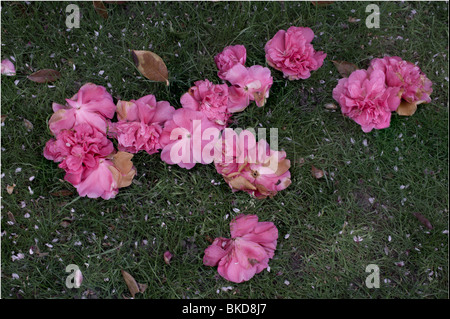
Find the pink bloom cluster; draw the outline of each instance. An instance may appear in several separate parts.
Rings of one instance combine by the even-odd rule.
[[[291,26],[287,31],[283,30],[279,30],[272,39],[267,42],[265,46],[266,59],[269,66],[283,72],[283,76],[291,80],[306,79],[310,77],[312,71],[319,69],[323,64],[326,54],[321,51],[315,51],[311,43],[314,38],[314,33],[309,27],[301,27]]]
[[[217,172],[221,174],[233,191],[243,190],[256,198],[263,198],[276,196],[277,192],[286,188],[291,184],[289,168],[290,168],[290,162],[286,157],[285,151],[273,151],[264,139],[257,141],[255,136],[250,130],[245,130],[238,134],[234,131],[230,129],[225,129],[222,133],[221,138],[216,145],[214,162]]]
[[[230,227],[231,238],[218,237],[213,242],[205,251],[203,262],[205,266],[218,266],[218,273],[227,280],[238,283],[249,280],[256,274],[267,268],[269,259],[273,258],[276,249],[278,236],[278,230],[272,222],[259,222],[257,215],[241,215],[232,220]]]
[[[43,151],[44,157],[58,163],[60,168],[64,169],[66,173],[64,179],[73,185],[82,197],[110,199],[118,193],[118,189],[130,185],[136,171],[131,162],[131,154],[123,152],[116,152],[112,143],[107,137],[107,121],[114,116],[116,107],[110,95],[105,88],[91,83],[86,83],[71,99],[67,99],[65,105],[54,103],[53,108],[54,112],[49,121],[49,127],[54,137],[47,142]]]
[[[227,127],[230,121],[232,114],[243,110],[253,101],[260,107],[264,105],[269,95],[269,91],[273,81],[269,69],[256,65],[248,68],[244,66],[246,59],[246,50],[243,45],[227,46],[220,54],[216,55],[214,59],[219,70],[217,75],[222,79],[227,81],[232,85],[228,87],[227,83],[215,84],[207,79],[198,81],[185,93],[180,98],[181,108],[174,111],[171,118],[165,123],[164,128],[159,134],[159,146],[162,150],[161,159],[170,165],[177,164],[181,167],[188,169],[194,168],[195,163],[208,164],[213,161],[214,144],[218,140],[221,130]]]
[[[136,154],[140,151],[144,151],[151,155],[162,149],[160,138],[166,121],[170,120],[175,110],[167,101],[156,101],[155,95],[147,95],[137,100],[125,101],[118,101],[117,106],[117,114],[118,122],[109,122],[109,136],[116,138],[118,142],[118,150]]]
[[[397,110],[403,102],[413,104],[415,108],[417,104],[430,102],[431,87],[432,83],[421,71],[417,66],[398,57],[385,57],[382,59],[376,59],[372,60],[367,70],[357,70],[351,73],[349,77],[340,79],[337,85],[333,90],[333,97],[341,106],[342,113],[352,119],[361,126],[364,132],[369,132],[373,129],[381,129],[389,127],[392,112]]]

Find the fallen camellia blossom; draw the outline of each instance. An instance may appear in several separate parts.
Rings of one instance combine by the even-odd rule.
[[[258,107],[261,107],[265,104],[266,100],[269,96],[269,92],[273,82],[270,70],[267,68],[259,65],[255,65],[248,68],[241,64],[237,64],[227,71],[225,79],[233,86],[228,90],[231,97],[228,110],[233,113],[242,111],[244,109],[249,105],[250,101],[255,101]]]
[[[232,189],[234,191],[242,190],[259,199],[276,196],[277,192],[286,188],[291,184],[289,168],[290,168],[290,160],[286,159],[286,153],[283,151],[275,151],[271,149],[269,144],[263,139],[257,142],[254,134],[246,129],[238,134],[231,129],[226,128],[222,131],[222,135],[216,144],[214,154],[214,161],[217,172],[222,175],[224,179]]]
[[[173,114],[173,118],[167,121],[160,138],[160,143],[163,148],[161,152],[161,159],[165,162],[171,165],[176,164],[183,168],[190,169],[194,167],[196,163],[208,164],[213,161],[214,153],[214,146],[220,133],[221,127],[208,119],[204,113],[185,108],[179,108]]]
[[[223,51],[214,57],[214,60],[218,69],[219,69],[218,74],[219,78],[225,80],[227,72],[235,65],[238,64],[245,65],[246,59],[246,50],[245,46],[241,45],[235,45],[233,46],[229,46],[225,47]]]
[[[149,154],[153,154],[159,151],[162,147],[159,141],[165,122],[173,117],[172,115],[175,110],[167,101],[156,101],[155,95],[147,95],[135,101],[119,101],[117,104],[117,112],[118,122],[109,122],[109,128],[108,135],[117,139],[119,150],[134,153],[144,150]]]
[[[204,80],[195,82],[193,87],[190,88],[188,92],[182,95],[180,99],[183,108],[190,109],[196,111],[200,111],[205,114],[208,118],[210,120],[221,126],[226,126],[232,114],[228,110],[229,103],[228,90],[228,86],[225,84],[214,84],[206,79]]]
[[[8,59],[5,59],[1,61],[1,74],[3,74],[7,76],[15,76],[16,74],[16,72],[14,64]]]
[[[91,83],[87,83],[81,87],[79,91],[70,99],[66,99],[67,105],[62,105],[57,103],[53,103],[53,111],[55,112],[49,120],[49,127],[52,133],[56,136],[62,129],[70,129],[78,124],[85,123],[89,124],[106,135],[107,125],[106,119],[110,119],[114,116],[116,108],[111,95],[106,90],[103,86],[99,86]]]
[[[387,87],[399,87],[402,100],[399,108],[403,108],[402,103],[406,107],[409,103],[410,112],[403,114],[401,109],[396,112],[402,115],[412,115],[415,111],[420,103],[430,103],[431,101],[430,95],[432,92],[432,83],[420,69],[419,67],[412,63],[404,60],[397,56],[387,56],[381,59],[377,58],[372,60],[368,69],[368,72],[372,72],[375,70],[379,70],[385,73],[386,83]]]
[[[211,245],[205,249],[205,254],[203,260],[204,265],[209,266],[218,266],[218,273],[227,280],[238,283],[249,280],[256,274],[267,268],[269,260],[273,258],[276,249],[278,236],[278,230],[272,222],[259,222],[257,215],[245,215],[241,214],[231,221],[230,226],[231,239],[220,237],[215,239]]]
[[[111,141],[105,135],[86,123],[75,125],[74,129],[62,130],[56,137],[56,139],[52,139],[47,142],[43,152],[45,158],[56,162],[60,162],[59,167],[66,171],[65,179],[74,185],[78,184],[81,180],[83,172],[87,169],[93,169],[97,167],[100,160],[114,152],[114,147]]]
[[[267,42],[265,46],[266,59],[269,66],[283,72],[284,77],[286,77],[290,80],[305,79],[309,78],[311,74],[310,72],[319,69],[323,64],[326,54],[321,51],[316,52],[311,43],[314,38],[314,33],[310,28],[291,26],[287,31],[283,30],[279,30],[272,39]]]
[[[352,119],[361,126],[364,132],[369,132],[373,129],[383,129],[389,127],[392,111],[396,110],[400,104],[399,87],[388,87],[385,82],[386,78],[385,73],[380,70],[373,70],[371,73],[366,70],[357,70],[351,73],[349,77],[340,79],[337,86],[333,90],[333,97],[341,106],[342,113]]]
[[[91,168],[84,170],[81,181],[77,184],[75,186],[80,196],[82,197],[86,196],[90,198],[96,198],[101,197],[106,200],[116,196],[119,188],[129,186],[137,170],[133,166],[131,160],[132,154],[124,152],[119,152],[115,155],[126,158],[122,161],[112,156],[112,159],[106,158],[100,159],[99,163],[96,168]]]

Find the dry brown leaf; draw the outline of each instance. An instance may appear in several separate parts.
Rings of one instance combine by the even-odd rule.
[[[23,120],[24,126],[25,126],[27,130],[31,130],[33,129],[33,125],[29,120],[25,119]]]
[[[6,118],[7,118],[7,115],[1,115],[1,123],[4,123]]]
[[[8,218],[11,222],[15,224],[16,222],[14,215],[9,211],[7,213]]]
[[[433,229],[433,227],[430,222],[430,221],[421,214],[417,212],[416,212],[412,214],[424,225],[429,229]]]
[[[326,106],[325,107],[326,109],[335,110],[338,108],[334,103],[328,103],[324,105]]]
[[[352,63],[344,61],[340,61],[332,60],[333,63],[338,71],[342,77],[346,78],[347,77],[354,71],[359,69],[358,66]]]
[[[16,185],[16,184],[11,185],[13,186],[7,185],[7,186],[6,188],[9,195],[10,193],[10,196],[13,192]]]
[[[323,177],[324,175],[324,171],[317,168],[313,165],[312,164],[311,172],[314,178],[319,179]]]
[[[44,69],[37,71],[26,77],[30,80],[34,82],[41,83],[46,83],[55,81],[61,77],[61,76],[60,72],[52,69]]]
[[[156,54],[150,51],[138,50],[133,50],[132,53],[133,60],[137,68],[142,75],[148,79],[154,81],[161,82],[165,82],[167,86],[169,85],[168,76],[168,70],[163,60]]]
[[[399,106],[396,111],[400,116],[410,116],[414,114],[416,112],[418,103],[417,102],[411,103],[408,102],[404,100],[402,100]]]
[[[68,190],[64,189],[62,190],[60,190],[55,192],[49,193],[53,196],[58,197],[62,197],[71,196],[73,193],[73,191]]]
[[[97,13],[105,19],[109,18],[108,17],[108,13],[106,8],[102,1],[93,1],[93,5]]]
[[[126,283],[132,297],[133,298],[134,298],[136,293],[142,293],[146,290],[148,286],[145,284],[141,284],[137,283],[135,279],[127,272],[123,270],[121,270],[122,275]]]
[[[311,1],[312,4],[316,6],[326,6],[331,4],[335,2],[333,1]]]

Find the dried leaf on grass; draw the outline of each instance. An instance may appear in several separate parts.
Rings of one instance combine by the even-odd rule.
[[[132,297],[133,298],[134,298],[136,293],[143,293],[146,289],[148,286],[145,284],[143,284],[137,283],[135,279],[127,272],[123,270],[121,270],[121,272],[127,286]]]
[[[26,77],[30,80],[37,83],[44,83],[53,82],[60,78],[61,76],[60,72],[56,70],[50,69],[43,69],[35,72],[28,76]]]
[[[433,227],[428,219],[421,214],[421,213],[416,212],[412,214],[424,225],[429,229],[433,229]]]
[[[314,178],[319,179],[323,177],[324,175],[324,171],[319,169],[312,165],[311,171],[312,175]]]
[[[342,77],[346,78],[347,77],[354,71],[359,69],[360,68],[356,65],[352,63],[345,61],[338,61],[334,60],[332,61],[338,71]]]
[[[150,51],[140,50],[133,50],[132,55],[135,65],[141,74],[148,79],[154,81],[161,82],[165,82],[167,86],[169,85],[168,76],[168,70],[164,62],[161,57],[154,53]]]

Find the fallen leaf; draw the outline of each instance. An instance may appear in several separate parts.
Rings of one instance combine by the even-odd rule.
[[[396,111],[400,116],[409,116],[413,115],[416,111],[417,109],[417,105],[421,103],[413,102],[415,103],[410,103],[404,100],[402,100],[399,106]]]
[[[346,78],[347,77],[354,71],[359,69],[358,66],[352,63],[344,61],[338,61],[332,60],[333,63],[338,71],[342,77]]]
[[[7,185],[6,189],[7,189],[8,194],[12,194],[14,189],[16,185],[16,184],[11,185],[13,186]]]
[[[126,283],[132,297],[133,298],[134,298],[136,293],[142,293],[146,290],[148,286],[145,284],[141,284],[137,283],[135,279],[127,272],[123,270],[121,270],[122,275]]]
[[[41,83],[46,83],[55,81],[60,78],[61,74],[57,71],[52,69],[44,69],[37,71],[26,77],[30,80],[34,82]]]
[[[60,190],[55,192],[49,193],[53,196],[60,197],[71,196],[73,193],[73,191],[68,190],[64,189],[62,190]]]
[[[97,13],[105,19],[109,18],[108,17],[108,13],[106,8],[102,1],[93,1],[93,5]]]
[[[316,6],[326,6],[331,4],[335,2],[333,1],[311,1],[312,4]]]
[[[327,103],[326,105],[325,103],[325,108],[327,109],[336,110],[338,107],[333,103]]]
[[[25,119],[23,120],[24,126],[25,126],[27,130],[31,130],[33,129],[33,125],[29,120]]]
[[[428,219],[424,217],[421,213],[416,212],[412,214],[424,225],[429,229],[433,229],[433,227]]]
[[[317,168],[313,165],[312,166],[311,171],[314,178],[319,179],[323,177],[324,175],[324,171]]]
[[[167,86],[169,85],[168,76],[168,70],[163,60],[156,54],[150,51],[138,50],[133,50],[132,55],[135,65],[141,74],[150,80],[160,82],[165,82]]]
[[[7,115],[1,115],[1,123],[5,123],[4,122],[7,117]]]
[[[11,222],[15,224],[16,222],[14,215],[9,211],[7,213],[8,218]]]

